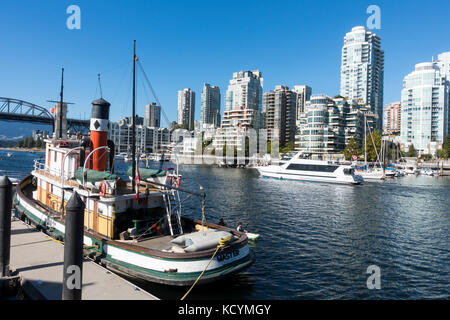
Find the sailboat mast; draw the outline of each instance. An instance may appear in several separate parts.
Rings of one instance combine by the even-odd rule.
[[[59,126],[59,139],[62,139],[63,135],[62,132],[63,114],[63,91],[64,85],[63,87],[64,75],[64,68],[62,68],[61,84],[60,99],[59,118],[60,125]]]
[[[136,50],[136,40],[134,40],[133,62],[133,87],[132,100],[133,98],[132,105],[132,190],[135,191],[136,167],[136,140],[135,135],[136,137],[135,130],[135,72]]]
[[[367,145],[366,128],[367,130],[366,125],[366,116],[364,113],[364,144],[365,156],[364,154],[365,164],[366,170],[368,169],[367,166]]]

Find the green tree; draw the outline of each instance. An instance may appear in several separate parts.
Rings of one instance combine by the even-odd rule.
[[[442,146],[442,150],[445,152],[446,158],[450,157],[450,134],[449,134],[445,136],[444,141]]]
[[[449,155],[442,149],[438,149],[436,152],[436,157],[440,159],[448,159],[449,157]]]
[[[366,139],[367,151],[367,155],[368,161],[376,161],[377,159],[377,153],[379,154],[381,150],[381,138],[382,138],[378,130],[375,130],[371,135],[367,133]],[[365,153],[363,149],[362,154]],[[375,148],[374,146],[375,143]]]
[[[406,152],[406,156],[409,157],[417,157],[417,151],[414,146],[415,145],[411,144],[408,149],[408,152]]]
[[[24,146],[24,147],[28,148],[32,148],[34,145],[34,141],[32,137],[27,137],[26,139],[25,137]]]
[[[44,139],[38,138],[36,145],[37,148],[41,148],[39,149],[45,148],[45,144],[43,140]]]
[[[421,158],[423,161],[428,161],[432,159],[434,157],[430,154],[423,154],[422,153]]]
[[[343,152],[344,156],[346,160],[351,160],[353,154],[354,155],[358,156],[361,155],[361,148],[354,137],[352,137],[349,141],[349,142],[346,148]]]
[[[294,143],[295,142],[291,141],[287,143],[284,147],[280,149],[280,153],[284,153],[283,154],[294,150]]]

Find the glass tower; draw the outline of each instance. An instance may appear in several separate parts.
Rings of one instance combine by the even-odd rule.
[[[204,84],[201,99],[201,125],[207,124],[211,124],[215,127],[220,126],[220,102],[221,98],[220,91],[219,87],[215,86],[211,86],[208,84]]]
[[[342,49],[341,74],[340,95],[349,99],[357,99],[359,102],[370,106],[371,111],[378,116],[376,128],[381,130],[382,126],[383,112],[384,67],[384,51],[381,50],[380,37],[374,33],[361,26],[353,28],[351,32],[347,33],[344,39],[344,45]]]
[[[438,144],[442,143],[444,138],[448,131],[449,82],[448,79],[436,62],[417,63],[414,71],[405,77],[403,87],[401,94],[401,141],[406,151],[412,143],[419,154],[432,153],[433,147],[429,144],[433,142]]]

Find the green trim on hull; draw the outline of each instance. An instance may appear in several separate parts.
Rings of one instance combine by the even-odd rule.
[[[168,285],[185,286],[192,285],[201,273],[202,272],[186,272],[182,273],[172,272],[163,272],[147,269],[126,263],[126,262],[116,260],[108,256],[102,259],[101,263],[110,269],[135,278]],[[236,261],[216,269],[206,271],[198,283],[201,284],[209,283],[241,271],[245,268],[249,267],[254,261],[254,255],[250,250],[248,255]]]
[[[141,267],[121,261],[113,259],[110,255],[101,258],[101,263],[111,270],[116,271],[125,275],[152,282],[170,285],[183,286],[191,285],[197,278],[201,272],[185,272],[181,273],[173,272],[162,272]],[[215,269],[206,271],[198,283],[207,283],[241,271],[245,268],[249,267],[254,261],[254,255],[249,249],[249,254],[240,259]],[[64,238],[65,234],[55,229],[48,229],[46,225],[32,213],[20,204],[20,200],[15,194],[14,201],[15,208],[37,226],[39,226],[53,235]],[[194,258],[184,259],[171,259],[158,257],[115,246],[109,243],[108,245],[116,248],[144,256],[169,261],[192,261],[199,260]],[[92,237],[85,233],[84,236],[89,237],[94,244],[100,241]]]

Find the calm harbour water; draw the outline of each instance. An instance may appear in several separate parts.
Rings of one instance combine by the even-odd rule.
[[[229,227],[234,227],[241,220],[247,230],[261,234],[260,238],[250,246],[256,256],[256,262],[244,272],[228,280],[194,288],[187,299],[439,299],[450,299],[450,177],[409,176],[380,182],[368,182],[359,186],[352,186],[268,179],[260,178],[255,170],[227,169],[203,166],[180,166],[183,188],[198,190],[200,182],[207,194],[206,215],[208,221],[217,222],[222,216]],[[34,159],[41,157],[43,153],[12,152],[13,158],[6,158],[6,151],[0,151],[0,174],[21,179],[31,171]],[[163,299],[179,299],[187,289],[137,282],[136,284]],[[377,265],[381,270],[381,290],[368,290],[366,283],[369,276],[366,272],[369,265]],[[184,207],[185,215],[201,219],[200,200],[195,198],[187,201]],[[123,174],[128,164],[117,162],[116,169],[119,174]],[[168,162],[163,166],[174,166]]]

